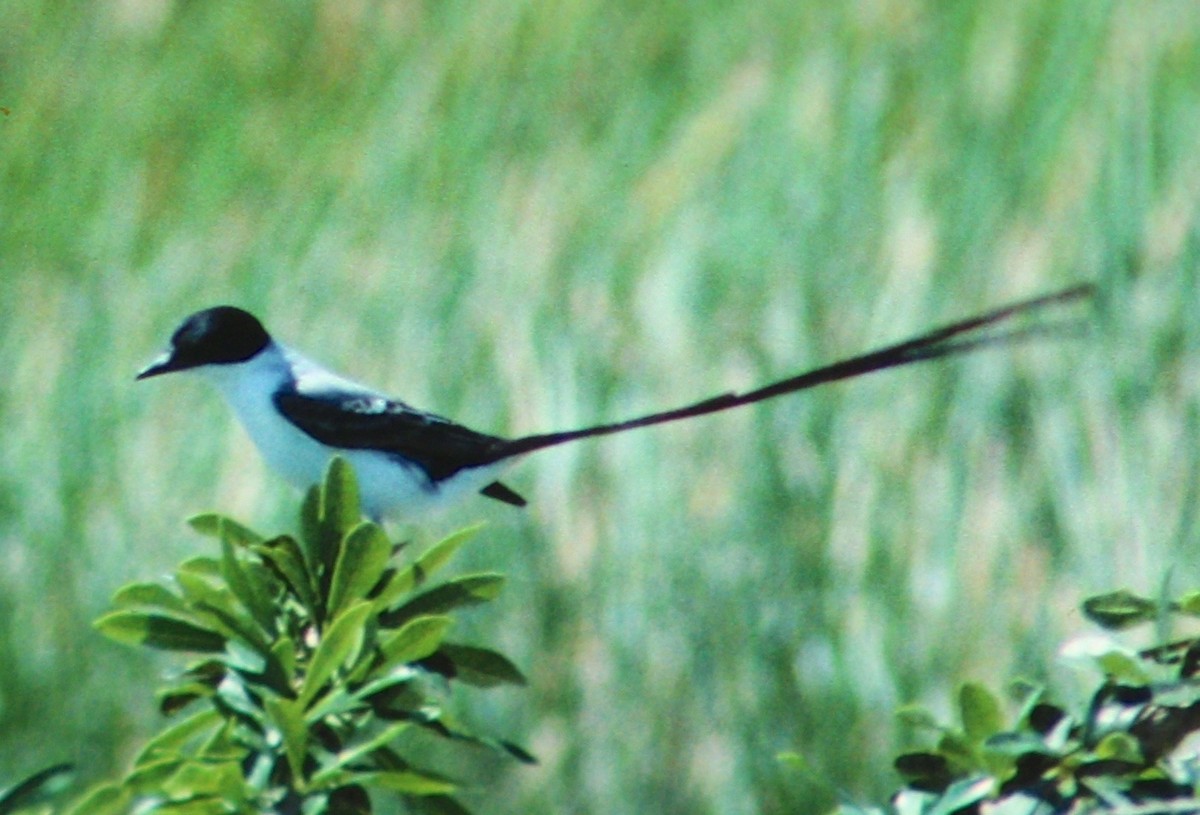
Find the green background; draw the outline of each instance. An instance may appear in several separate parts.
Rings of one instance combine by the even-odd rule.
[[[135,384],[132,377],[187,312],[225,301],[255,310],[276,334],[338,370],[490,433],[521,434],[612,420],[771,380],[1023,296],[1090,278],[1103,287],[1093,334],[1082,341],[1048,342],[895,372],[733,413],[538,454],[507,478],[532,504],[523,512],[475,498],[414,532],[420,541],[483,518],[489,525],[458,565],[509,573],[506,597],[457,634],[508,652],[532,678],[527,690],[466,693],[457,703],[470,726],[526,744],[542,761],[532,769],[468,751],[469,799],[489,813],[815,813],[838,794],[879,801],[896,785],[888,756],[913,736],[895,726],[894,707],[914,700],[947,712],[958,682],[1054,675],[1059,642],[1089,630],[1076,608],[1087,592],[1195,583],[1200,293],[1193,273],[1200,255],[1200,6],[1190,0],[691,2],[300,0],[17,2],[0,3],[0,647],[0,786],[56,760],[77,761],[86,779],[113,775],[159,723],[149,691],[170,665],[103,642],[89,627],[122,582],[155,578],[213,545],[184,528],[188,514],[216,508],[266,532],[292,527],[297,495],[267,471],[215,395],[183,377]],[[822,783],[775,760],[786,749],[804,754]]]

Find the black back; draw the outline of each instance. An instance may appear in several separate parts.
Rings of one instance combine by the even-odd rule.
[[[274,396],[274,403],[281,413],[309,436],[331,447],[351,449],[372,449],[398,456],[421,467],[433,481],[440,481],[462,470],[487,465],[508,457],[507,440],[475,431],[437,416],[416,410],[404,403],[379,397],[353,396],[337,399],[305,395],[285,389]]]

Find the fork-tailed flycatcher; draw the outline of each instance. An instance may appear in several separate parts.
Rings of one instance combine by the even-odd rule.
[[[473,492],[519,507],[527,501],[496,478],[527,453],[565,443],[718,412],[868,373],[1039,335],[1064,327],[1061,322],[1014,325],[1014,320],[1050,307],[1091,297],[1092,286],[1081,285],[1000,308],[929,332],[909,340],[796,375],[750,391],[718,395],[693,404],[615,423],[508,439],[480,433],[337,376],[272,339],[256,317],[234,306],[219,306],[191,314],[172,335],[169,349],[138,374],[138,380],[176,371],[194,371],[213,383],[221,392],[268,463],[296,486],[304,488],[319,482],[331,457],[341,455],[356,468],[364,512],[373,518],[400,517],[409,520]]]

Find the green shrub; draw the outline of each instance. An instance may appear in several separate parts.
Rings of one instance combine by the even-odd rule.
[[[465,808],[453,797],[459,783],[400,750],[396,740],[409,731],[424,731],[437,739],[485,745],[527,762],[534,760],[520,746],[471,734],[455,721],[443,704],[454,681],[482,687],[525,683],[521,672],[499,652],[448,640],[455,610],[491,601],[501,592],[503,576],[492,573],[468,574],[431,586],[430,579],[475,531],[471,528],[442,540],[405,565],[397,565],[399,549],[379,525],[361,520],[356,482],[348,464],[335,459],[322,486],[311,491],[303,502],[299,535],[267,538],[219,514],[192,518],[192,528],[217,540],[219,555],[191,558],[165,583],[134,583],[115,594],[115,609],[95,622],[100,633],[125,644],[200,655],[160,692],[160,709],[176,721],[144,745],[124,779],[94,788],[69,810],[77,815],[141,813],[371,813],[373,796],[390,793],[421,812],[461,813]]]
[[[1121,591],[1087,599],[1082,608],[1089,619],[1110,631],[1157,624],[1160,644],[1135,652],[1108,636],[1079,638],[1063,647],[1064,656],[1091,666],[1102,679],[1081,709],[1071,710],[1050,700],[1044,688],[1016,682],[1013,688],[1018,711],[1008,720],[1001,700],[981,685],[965,684],[958,695],[958,725],[941,725],[929,711],[911,706],[898,714],[911,727],[932,732],[937,737],[928,749],[899,755],[894,765],[906,782],[893,801],[894,811],[903,815],[964,815],[1014,813],[1025,815],[1098,812],[1144,815],[1200,812],[1200,752],[1197,741],[1200,730],[1200,637],[1171,638],[1166,635],[1175,617],[1200,617],[1200,591],[1172,601],[1158,601]],[[877,815],[883,811],[844,804],[838,815]]]

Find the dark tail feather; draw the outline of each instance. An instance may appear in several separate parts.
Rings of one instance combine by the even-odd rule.
[[[499,446],[495,461],[580,439],[617,433],[637,428],[666,423],[722,411],[822,385],[917,362],[951,356],[997,345],[1007,345],[1040,337],[1061,335],[1065,329],[1079,329],[1080,321],[1059,321],[987,331],[1009,321],[1050,307],[1091,298],[1094,293],[1094,285],[1082,284],[1050,294],[1018,302],[932,331],[904,342],[812,370],[744,393],[726,393],[689,405],[620,422],[567,431],[527,436],[511,440]]]
[[[485,496],[517,507],[524,507],[527,503],[525,498],[510,488],[500,482],[496,481],[489,484],[479,491]]]

